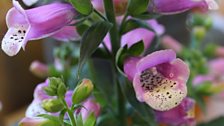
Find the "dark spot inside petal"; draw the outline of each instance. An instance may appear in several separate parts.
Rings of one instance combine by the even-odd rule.
[[[21,39],[24,39],[24,37],[21,37]]]
[[[168,95],[169,93],[170,92],[165,93]]]
[[[22,33],[22,31],[20,30],[18,30],[18,33]]]
[[[10,37],[10,39],[13,39],[13,37]]]
[[[17,38],[14,40],[19,40]]]
[[[169,97],[170,98],[172,98],[171,94]]]
[[[174,104],[177,105],[177,102]]]
[[[24,31],[23,29],[23,33],[26,33],[25,29]]]

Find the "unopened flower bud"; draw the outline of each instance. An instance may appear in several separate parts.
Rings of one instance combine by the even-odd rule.
[[[42,106],[44,109],[45,110],[48,112],[58,112],[63,109],[64,106],[63,106],[62,102],[58,99],[46,99],[48,100],[44,100],[42,103]]]
[[[201,26],[197,27],[194,27],[193,30],[193,34],[194,34],[196,39],[200,41],[201,40],[205,37],[206,33],[206,31],[205,27],[199,27]]]
[[[27,117],[25,118],[24,118],[20,121],[19,126],[60,126],[60,123],[56,122],[55,121],[40,117],[35,117],[31,118]]]
[[[93,85],[91,81],[87,79],[83,79],[82,83],[76,87],[72,97],[72,100],[74,104],[78,104],[85,100],[91,93],[93,89]]]
[[[30,66],[30,71],[35,75],[38,77],[42,78],[46,78],[48,75],[48,66],[38,61],[33,61],[31,65]]]

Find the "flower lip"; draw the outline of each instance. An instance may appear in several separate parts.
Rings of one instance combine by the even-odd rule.
[[[137,64],[137,68],[138,72],[141,72],[147,69],[163,63],[169,62],[175,59],[176,58],[176,54],[173,50],[169,49],[165,50],[157,51],[141,59]]]
[[[74,20],[74,18],[77,14],[74,8],[70,4],[66,4],[57,2],[47,5],[45,5],[38,7],[30,9],[24,10],[17,0],[13,0],[13,3],[14,7],[8,11],[6,18],[7,25],[9,29],[4,37],[2,41],[2,49],[7,55],[12,56],[16,55],[20,50],[21,48],[25,49],[26,43],[27,45],[28,40],[35,40],[43,38],[48,37],[56,33],[66,26],[70,25]],[[60,33],[59,35],[60,39],[65,37],[69,37],[73,39],[73,35],[64,35]]]
[[[135,90],[137,99],[142,102],[145,102],[154,109],[160,111],[166,111],[171,109],[179,105],[184,98],[185,98],[187,94],[187,90],[186,83],[189,76],[189,69],[187,65],[181,60],[176,58],[174,51],[170,50],[165,50],[161,51],[158,51],[151,54],[143,58],[138,62],[137,67],[138,70],[134,77],[133,85]]]

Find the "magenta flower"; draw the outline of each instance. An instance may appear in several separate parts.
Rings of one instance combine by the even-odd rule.
[[[164,33],[165,29],[162,25],[158,24],[159,23],[155,20],[148,20],[146,23],[153,28],[153,31],[154,29],[156,33],[155,33],[144,28],[138,28],[128,32],[122,36],[121,41],[121,45],[122,47],[126,45],[128,45],[128,47],[130,47],[137,42],[138,42],[142,40],[143,40],[144,44],[145,50],[149,47],[156,34],[158,35],[162,35]],[[105,43],[108,49],[111,50],[111,44],[110,40],[109,35],[107,35],[104,40]]]
[[[198,8],[203,11],[207,11],[209,9],[218,9],[218,4],[214,1],[216,0],[152,0],[152,1],[149,6],[148,11],[151,12],[163,14],[175,14],[180,13],[196,8]]]
[[[168,111],[163,112],[159,111],[155,111],[156,118],[157,122],[174,126],[179,126],[184,125],[191,126],[195,124],[194,115],[194,109],[195,101],[193,99],[189,98],[185,98],[181,103],[181,104],[174,108]]]
[[[91,113],[94,113],[95,117],[98,117],[100,113],[100,105],[99,104],[95,102],[93,98],[88,98],[83,104],[84,108],[81,109],[80,112],[84,121],[86,120]]]
[[[2,41],[2,48],[4,52],[10,56],[13,56],[17,54],[21,48],[21,47],[25,48],[26,45],[29,40],[34,40],[43,38],[48,37],[58,32],[60,32],[60,30],[66,26],[70,25],[73,21],[74,17],[78,14],[76,12],[70,4],[57,3],[53,3],[48,5],[41,6],[36,8],[25,10],[22,8],[18,1],[14,0],[13,1],[13,3],[14,7],[8,11],[6,18],[7,25],[9,29],[8,30]],[[67,38],[68,36],[69,35],[65,35]],[[69,37],[73,37],[74,36],[70,36]],[[67,34],[66,31],[65,34]],[[62,36],[61,33],[60,36]]]
[[[33,61],[30,66],[30,68],[29,68],[32,73],[37,76],[41,78],[45,78],[48,77],[49,73],[48,72],[48,66],[47,65],[42,63],[38,61]]]
[[[125,62],[124,67],[124,72],[128,75],[129,80],[133,81],[133,84],[135,91],[137,99],[141,102],[145,102],[155,110],[164,111],[169,110],[179,105],[184,98],[185,98],[187,94],[187,90],[186,83],[188,79],[189,75],[189,68],[181,59],[177,59],[174,50],[160,50],[162,51],[157,51],[144,57],[140,59],[138,58],[130,58]]]

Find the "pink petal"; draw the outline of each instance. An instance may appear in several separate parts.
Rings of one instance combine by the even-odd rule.
[[[132,81],[134,77],[137,72],[137,71],[136,67],[137,63],[140,59],[139,57],[131,57],[127,59],[126,59],[124,63],[124,71],[130,81]]]
[[[75,27],[73,26],[66,26],[64,27],[50,37],[54,37],[52,38],[63,41],[67,41],[65,42],[70,41],[79,40],[80,38],[79,34],[77,32]]]
[[[169,62],[175,59],[176,57],[176,55],[174,51],[169,49],[167,50],[165,50],[157,51],[153,53],[148,55],[140,60],[137,65],[137,70],[140,72],[157,65],[167,62]]]

